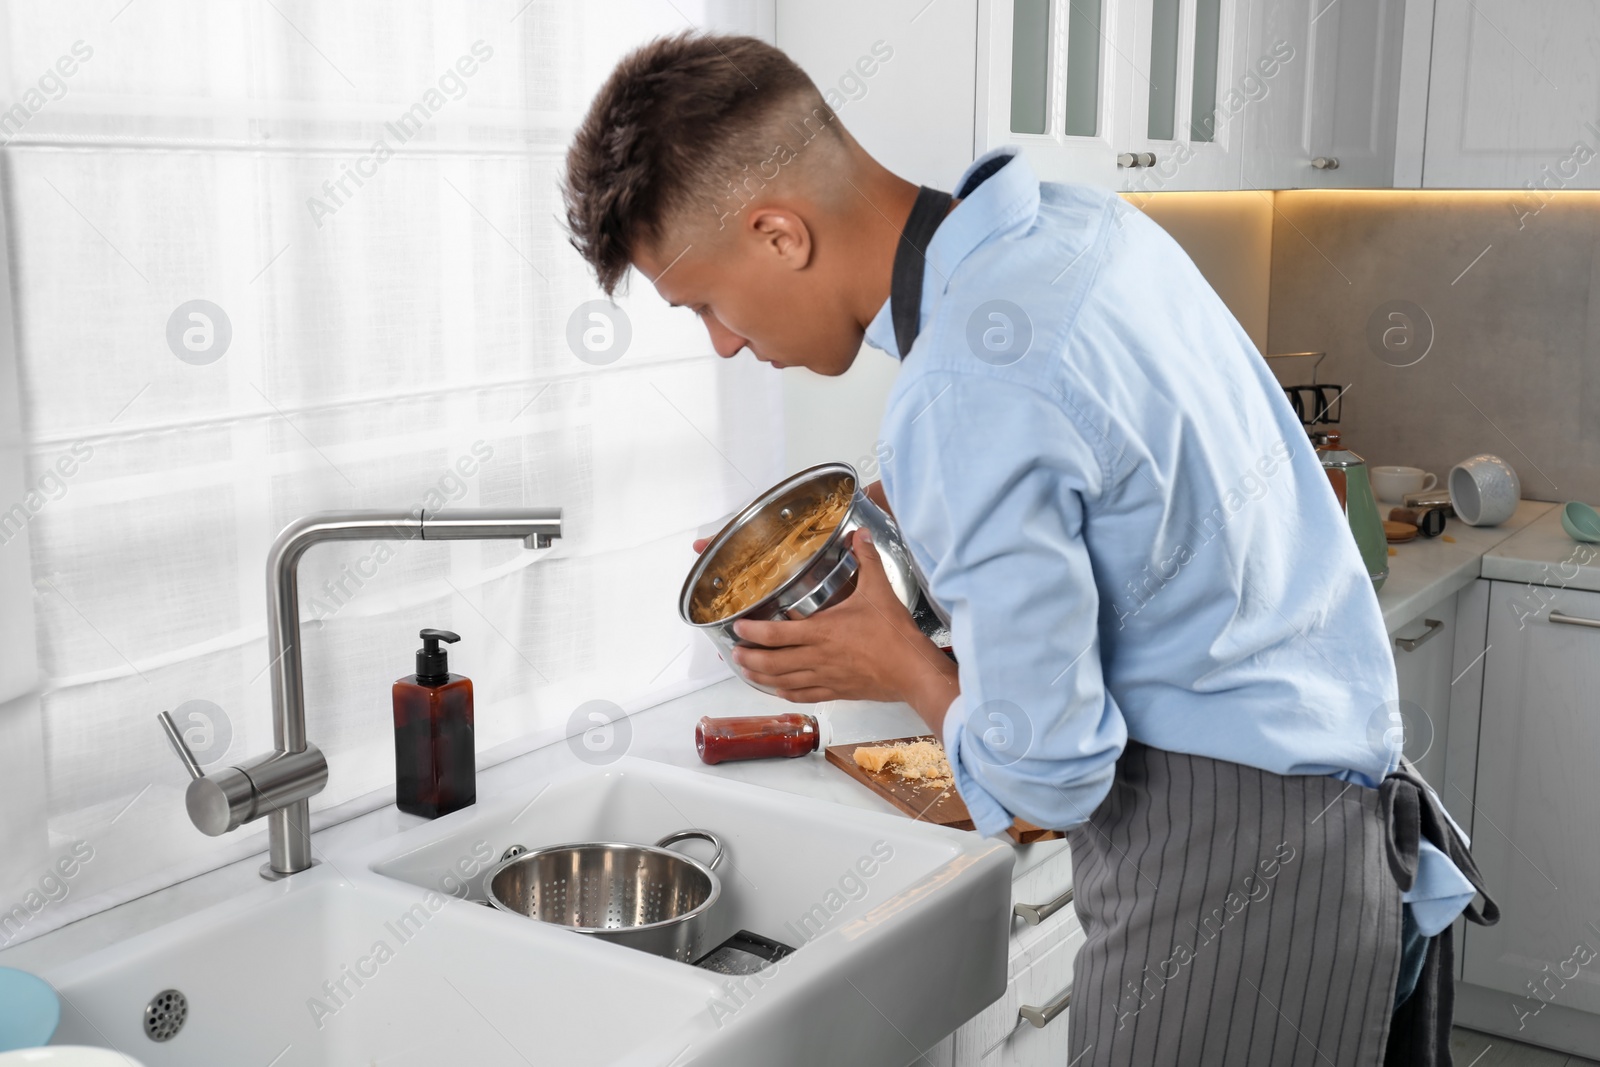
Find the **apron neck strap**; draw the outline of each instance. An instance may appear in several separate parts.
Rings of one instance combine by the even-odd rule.
[[[925,253],[934,233],[948,213],[953,201],[951,194],[921,186],[902,233],[893,264],[890,295],[891,317],[900,358],[907,357],[920,330],[921,301],[926,262]]]

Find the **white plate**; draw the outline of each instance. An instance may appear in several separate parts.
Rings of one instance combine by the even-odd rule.
[[[144,1067],[139,1062],[118,1052],[102,1048],[82,1046],[54,1046],[0,1053],[0,1067],[106,1067]]]

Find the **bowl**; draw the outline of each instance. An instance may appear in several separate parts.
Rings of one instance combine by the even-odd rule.
[[[1565,531],[1577,541],[1589,543],[1600,543],[1600,512],[1588,504],[1577,501],[1570,501],[1563,506],[1560,517],[1561,523]]]
[[[896,597],[912,614],[920,630],[941,646],[949,645],[948,625],[925,595],[912,556],[892,518],[866,496],[854,467],[841,462],[817,465],[785,479],[756,498],[711,539],[687,575],[680,594],[679,609],[683,621],[706,634],[730,663],[732,649],[745,643],[734,634],[734,624],[740,620],[801,619],[845,600],[854,591],[858,566],[850,535],[863,529],[870,533]],[[848,494],[849,503],[837,527],[805,556],[794,561],[777,585],[756,601],[723,617],[702,619],[695,607],[706,603],[766,546],[775,544],[801,524],[834,494]],[[759,691],[776,695],[774,689],[743,679]]]
[[[60,1019],[59,997],[49,983],[27,972],[10,968],[0,968],[0,1052],[33,1048],[46,1044],[54,1034]]]

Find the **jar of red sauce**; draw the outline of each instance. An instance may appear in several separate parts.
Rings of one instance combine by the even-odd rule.
[[[815,751],[820,745],[820,732],[817,718],[806,714],[788,713],[779,715],[717,718],[701,717],[695,731],[696,747],[702,762],[713,765],[726,761],[802,756]]]

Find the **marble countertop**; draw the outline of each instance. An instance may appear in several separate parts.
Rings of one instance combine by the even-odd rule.
[[[1472,527],[1452,517],[1444,533],[1455,539],[1452,543],[1437,537],[1392,546],[1396,553],[1390,557],[1390,576],[1378,594],[1386,628],[1391,634],[1443,599],[1469,585],[1479,577],[1498,577],[1488,572],[1489,555],[1495,555],[1522,532],[1544,527],[1545,520],[1554,520],[1556,533],[1571,547],[1573,543],[1560,528],[1556,504],[1523,499],[1511,519],[1496,527]],[[1387,515],[1389,508],[1380,503],[1380,513]],[[1600,580],[1600,569],[1595,570],[1596,580]]]
[[[1498,580],[1546,584],[1589,591],[1600,591],[1600,545],[1577,542],[1567,533],[1560,523],[1560,505],[1550,505],[1549,510],[1486,553],[1482,565],[1482,577]]]

